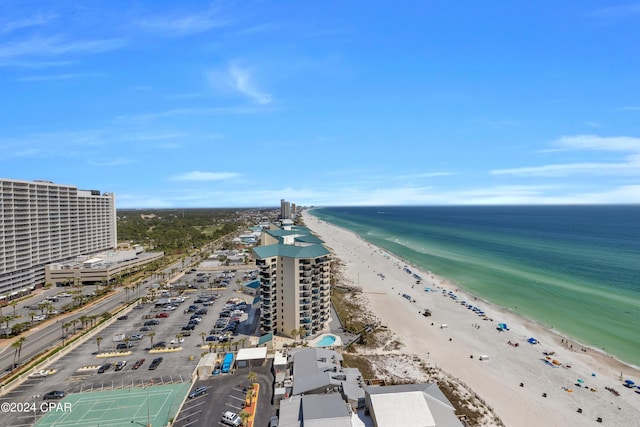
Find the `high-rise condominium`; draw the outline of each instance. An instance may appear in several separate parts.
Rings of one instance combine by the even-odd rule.
[[[45,266],[50,263],[73,259],[81,255],[87,255],[117,248],[117,237],[115,195],[111,193],[102,194],[96,190],[81,190],[73,186],[57,184],[46,181],[25,181],[0,178],[0,299],[6,300],[27,292],[44,283],[45,277]]]

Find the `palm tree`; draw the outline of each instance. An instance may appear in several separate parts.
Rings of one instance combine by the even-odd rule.
[[[97,336],[96,339],[96,341],[98,349],[98,353],[102,352],[101,351],[100,348],[100,344],[103,339],[101,336]]]
[[[82,326],[83,330],[88,322],[88,316],[84,315],[81,315],[79,318],[80,323],[81,322]]]
[[[200,335],[202,339],[203,347],[205,344],[205,338],[207,335],[203,330],[200,334]]]
[[[16,341],[11,344],[15,351],[14,352],[14,358],[13,362],[12,369],[17,366],[17,362],[19,365],[20,355],[22,345],[26,339],[25,337],[19,337]],[[16,363],[16,359],[17,357],[17,361]]]
[[[250,416],[250,415],[247,411],[243,410],[237,415],[241,418],[242,421],[242,425],[245,426]]]
[[[155,335],[155,332],[152,331],[147,334],[147,335],[150,339],[150,343],[152,349],[153,347],[153,339]]]
[[[209,352],[210,354],[212,351],[212,349],[217,345],[213,342],[209,342],[208,346]]]
[[[299,333],[299,329],[292,329],[290,333],[290,334],[294,339],[295,340]]]
[[[18,303],[17,301],[13,301],[9,304],[11,305],[13,309],[13,314],[15,318],[16,315],[16,306]]]
[[[36,314],[35,312],[29,312],[29,314],[28,315],[31,321],[32,323],[33,321],[33,320]]]
[[[258,376],[256,372],[252,371],[250,371],[247,376],[247,378],[252,385],[256,383],[257,381]]]

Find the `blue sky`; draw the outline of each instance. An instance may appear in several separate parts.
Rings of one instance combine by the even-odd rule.
[[[0,177],[27,180],[41,179],[117,194],[118,208],[278,206],[281,197],[301,205],[640,203],[640,2],[610,1],[408,1],[392,2],[370,1],[153,1],[122,2],[8,1],[0,5]]]

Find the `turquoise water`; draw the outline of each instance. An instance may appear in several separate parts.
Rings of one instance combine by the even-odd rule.
[[[336,339],[334,336],[329,335],[325,336],[321,339],[321,340],[317,342],[316,347],[326,347],[334,345]]]
[[[541,323],[590,346],[601,349],[628,363],[640,366],[640,206],[532,206],[470,207],[347,207],[314,209],[313,216],[355,232],[366,240],[424,269],[447,278],[473,294]]]

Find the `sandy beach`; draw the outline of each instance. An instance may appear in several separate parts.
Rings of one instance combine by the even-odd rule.
[[[371,310],[382,324],[388,327],[404,345],[399,352],[418,357],[429,365],[437,367],[457,378],[487,403],[507,426],[573,426],[596,425],[623,426],[637,425],[640,418],[640,394],[622,385],[625,379],[640,381],[640,371],[596,350],[585,347],[512,312],[475,298],[444,278],[410,265],[367,242],[350,232],[319,220],[306,212],[304,216],[305,224],[316,233],[345,265],[345,284],[361,288]],[[485,318],[463,305],[462,300],[484,312]],[[508,330],[497,330],[499,323],[507,323]],[[428,308],[433,316],[426,317],[419,313]],[[416,284],[415,272],[422,278],[422,283]],[[530,343],[529,338],[536,338],[537,344]]]

